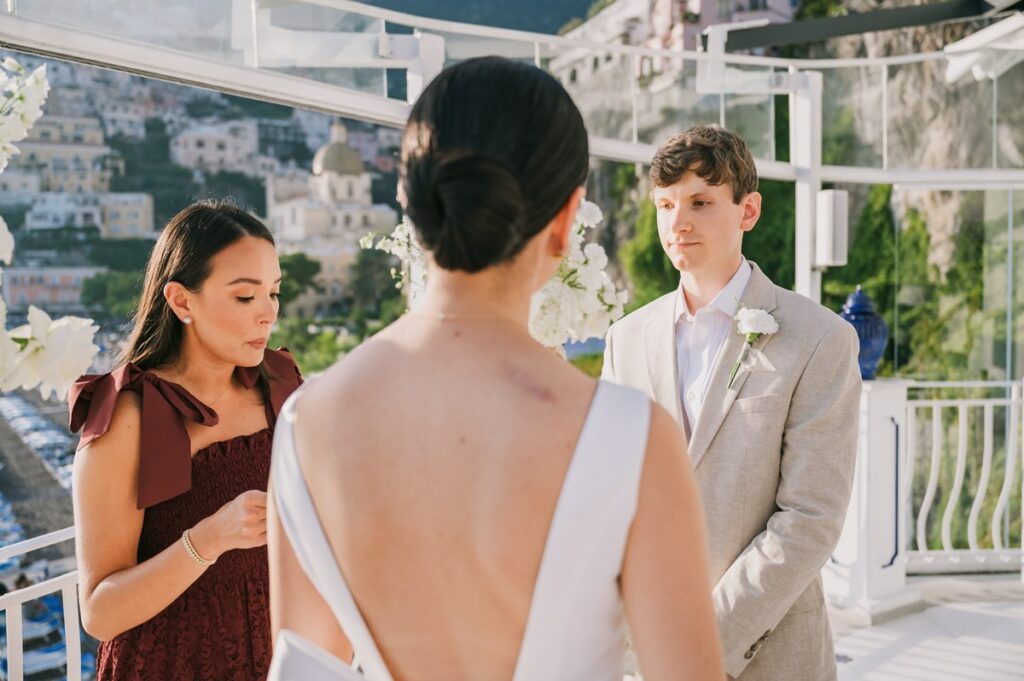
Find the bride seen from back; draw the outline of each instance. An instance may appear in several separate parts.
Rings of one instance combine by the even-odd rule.
[[[532,339],[527,328],[531,297],[553,274],[567,248],[574,215],[584,191],[589,161],[587,136],[580,113],[558,81],[538,68],[499,58],[480,58],[449,68],[430,83],[411,111],[400,154],[400,199],[431,259],[427,287],[415,308],[305,386],[284,409],[289,427],[279,429],[273,458],[294,457],[316,511],[311,526],[320,526],[372,641],[364,644],[343,629],[304,567],[294,537],[281,524],[294,499],[273,473],[267,526],[271,569],[271,616],[274,635],[287,629],[346,662],[354,653],[371,681],[443,679],[622,679],[627,623],[645,680],[725,678],[711,599],[701,505],[681,434],[669,414],[636,391],[591,379]]]

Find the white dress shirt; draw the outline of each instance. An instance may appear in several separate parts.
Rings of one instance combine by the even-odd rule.
[[[689,439],[700,415],[709,384],[710,375],[718,355],[729,333],[734,331],[734,320],[740,300],[750,280],[752,269],[748,261],[743,259],[737,271],[726,285],[713,300],[694,314],[690,314],[681,283],[677,293],[675,309],[676,320],[675,331],[679,393],[686,419],[686,434]]]

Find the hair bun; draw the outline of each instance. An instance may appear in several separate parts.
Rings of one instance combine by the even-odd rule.
[[[519,249],[527,213],[526,205],[520,183],[506,165],[497,159],[466,150],[432,151],[406,159],[405,188],[408,203],[406,209],[424,247],[431,251],[437,265],[445,269],[476,272],[505,260]]]

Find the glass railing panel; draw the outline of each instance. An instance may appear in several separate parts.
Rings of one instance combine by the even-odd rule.
[[[883,166],[884,86],[883,82],[884,72],[882,66],[868,66],[830,69],[823,69],[822,122],[822,156],[824,164],[879,168]]]
[[[993,88],[991,80],[976,81],[969,75],[955,83],[947,83],[945,79],[946,61],[939,60],[890,66],[888,88],[888,164],[890,168],[928,169],[949,168],[991,168],[993,164],[992,122],[993,104]]]
[[[535,64],[535,46],[532,42],[516,40],[510,40],[452,32],[431,30],[423,32],[440,37],[444,40],[445,66],[449,66],[473,58],[487,56],[500,56],[530,64]]]
[[[729,65],[730,73],[739,74],[752,86],[752,92],[725,95],[724,101],[724,118],[725,126],[739,133],[746,142],[755,158],[774,160],[774,127],[773,96],[765,88],[771,81],[773,68],[749,65]]]
[[[999,76],[997,84],[997,168],[1024,168],[1024,105],[1024,61]]]
[[[641,57],[637,91],[638,135],[639,141],[652,144],[659,144],[667,138],[696,124],[723,123],[722,108],[725,98],[717,94],[705,95],[697,93],[697,66],[694,61],[662,57]]]
[[[188,52],[196,56],[208,57],[236,64],[244,63],[247,46],[239,43],[245,36],[251,40],[251,15],[248,2],[236,2],[232,0],[180,0],[176,2],[140,2],[136,0],[17,0],[14,15],[20,18],[42,21],[88,33]],[[243,22],[239,13],[244,7],[249,21]]]
[[[388,96],[387,79],[382,57],[386,52],[386,38],[384,22],[378,18],[311,4],[277,4],[261,2],[256,15],[257,44],[246,53],[256,58],[250,62],[261,68],[374,95]],[[236,2],[236,21],[252,20],[252,15]],[[252,37],[248,29],[240,29],[235,32]]]
[[[582,114],[590,135],[624,141],[633,141],[632,56],[623,53],[610,51],[597,51],[586,47],[565,49],[560,47],[550,49],[551,57],[542,61],[542,65],[555,75],[570,94]]]

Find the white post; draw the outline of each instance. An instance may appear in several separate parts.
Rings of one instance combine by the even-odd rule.
[[[426,33],[416,30],[415,35],[419,43],[419,51],[417,63],[407,70],[407,102],[414,103],[426,86],[443,70],[445,61],[445,43],[443,37]]]
[[[907,543],[905,533],[909,500],[902,495],[910,452],[906,452],[907,390],[911,382],[895,379],[864,382],[861,403],[856,469],[850,504],[840,541],[823,572],[825,588],[831,602],[839,607],[852,609],[856,617],[866,624],[875,624],[921,609],[923,605],[920,593],[906,584]]]
[[[1021,379],[1018,383],[1011,388],[1012,404],[1011,409],[1017,409],[1017,414],[1014,418],[1016,419],[1021,432],[1020,443],[1020,456],[1019,463],[1021,466],[1021,470],[1024,470],[1024,379]],[[1022,529],[1021,546],[1021,551],[1023,557],[1024,555],[1024,529]],[[1024,560],[1022,560],[1021,581],[1024,582]],[[1024,521],[1024,504],[1022,506],[1021,513],[1022,521]],[[1022,499],[1024,499],[1024,480],[1022,480]],[[1022,523],[1022,528],[1024,528],[1024,522]]]
[[[790,95],[790,158],[797,175],[795,186],[795,291],[819,303],[821,296],[821,272],[814,266],[815,246],[815,223],[817,195],[821,188],[822,110],[821,102],[823,82],[822,73],[807,71],[799,73],[791,67],[794,82],[800,84]]]

